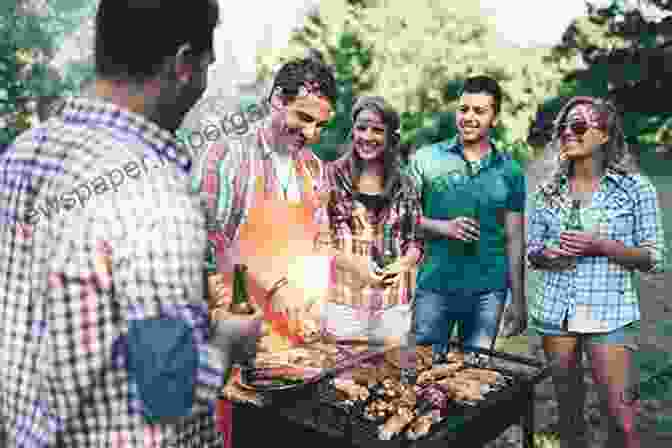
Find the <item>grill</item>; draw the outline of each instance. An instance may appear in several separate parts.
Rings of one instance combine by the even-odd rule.
[[[536,360],[485,349],[475,349],[467,351],[488,356],[489,362],[487,367],[465,363],[465,367],[486,368],[497,372],[505,379],[483,395],[484,399],[474,402],[451,402],[443,412],[441,421],[433,424],[428,434],[416,440],[407,439],[405,430],[391,440],[384,442],[386,446],[414,447],[421,448],[439,441],[443,443],[452,442],[461,447],[480,447],[496,438],[510,426],[521,425],[524,433],[523,448],[533,448],[534,402],[534,386],[549,376],[550,372],[548,367]],[[263,407],[270,412],[279,414],[296,423],[306,426],[331,437],[337,437],[343,443],[339,446],[367,447],[381,442],[378,435],[379,423],[369,421],[362,415],[367,402],[348,405],[338,400],[335,389],[329,385],[340,370],[331,372],[322,378],[318,387],[313,388],[309,394],[300,394],[291,399],[288,393],[282,399],[265,402]],[[423,401],[418,399],[418,407],[423,408]],[[378,352],[371,357],[383,355]]]

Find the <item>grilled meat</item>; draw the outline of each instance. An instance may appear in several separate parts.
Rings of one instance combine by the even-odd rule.
[[[433,424],[433,416],[430,414],[424,415],[417,418],[412,422],[409,428],[406,433],[408,438],[411,440],[417,440],[422,437],[428,434],[432,424]]]
[[[455,374],[456,378],[467,379],[471,379],[476,380],[482,383],[489,384],[491,385],[496,383],[501,380],[502,376],[497,372],[490,370],[473,368],[469,368],[460,371]]]
[[[369,394],[368,389],[359,385],[352,381],[339,379],[335,379],[334,382],[335,388],[339,391],[345,394],[346,400],[359,401],[364,401],[369,398]]]
[[[455,375],[457,371],[463,367],[463,363],[459,362],[458,362],[436,366],[429,370],[421,373],[418,378],[418,384],[428,384],[434,382],[439,379]]]
[[[400,408],[398,412],[395,415],[391,416],[379,430],[379,438],[382,440],[389,440],[401,432],[405,426],[409,424],[415,417],[414,411],[406,408]]]

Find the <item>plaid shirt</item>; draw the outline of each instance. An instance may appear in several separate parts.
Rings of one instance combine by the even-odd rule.
[[[293,155],[293,162],[296,167],[296,175],[290,176],[287,198],[278,177],[277,161],[269,148],[261,143],[260,130],[268,125],[268,119],[259,123],[247,134],[238,138],[231,138],[211,145],[198,159],[192,182],[193,190],[202,194],[206,201],[208,214],[207,218],[208,236],[212,249],[208,254],[208,264],[210,271],[231,271],[239,256],[237,244],[243,225],[248,219],[256,198],[267,197],[283,200],[311,202],[317,211],[314,219],[319,220],[323,213],[319,213],[319,200],[317,194],[324,181],[323,163],[307,148]]]
[[[563,321],[566,312],[569,320],[576,316],[577,306],[587,310],[590,319],[598,324],[600,330],[606,332],[614,330],[640,319],[635,272],[611,261],[606,257],[579,257],[574,268],[561,271],[541,271],[536,290],[529,299],[530,315],[538,321],[557,324]],[[592,205],[583,212],[583,222],[600,238],[620,241],[628,247],[640,247],[650,250],[654,263],[651,272],[660,272],[664,264],[664,239],[661,215],[655,188],[646,177],[639,175],[623,175],[609,169],[601,181],[599,192],[594,195]],[[546,184],[531,197],[532,204],[528,211],[528,255],[540,253],[550,241],[558,241],[571,208],[568,179],[564,176],[558,185]],[[535,269],[535,265],[530,264],[530,269]]]
[[[225,354],[211,345],[206,302],[203,293],[203,263],[206,239],[205,221],[199,199],[189,190],[191,159],[174,144],[171,134],[140,116],[107,103],[86,99],[69,99],[60,115],[21,135],[0,160],[0,211],[4,220],[0,234],[0,365],[1,422],[8,437],[8,447],[72,446],[77,447],[116,447],[213,446],[217,440],[212,409],[224,378]],[[193,385],[183,408],[188,416],[152,425],[145,416],[155,416],[157,389],[164,407],[173,408],[183,397],[173,379]],[[151,369],[131,369],[137,361],[150,363],[165,353],[173,363]],[[175,360],[184,353],[195,362],[188,367]],[[165,328],[146,329],[156,323]]]
[[[356,197],[351,181],[351,174],[345,159],[327,165],[326,176],[327,182],[324,187],[324,191],[329,197],[326,210],[330,233],[324,242],[340,253],[371,257],[374,246],[382,255],[383,251],[383,226],[390,226],[393,243],[399,254],[406,254],[412,245],[423,252],[424,240],[420,237],[418,224],[421,214],[421,205],[419,197],[410,180],[404,176],[392,195],[391,201],[378,214],[366,208]],[[370,286],[362,287],[361,282],[356,280],[356,275],[337,266],[333,266],[330,278],[330,302],[376,312],[395,305],[408,304],[415,285],[416,269],[404,273],[399,281],[386,288],[378,288]]]

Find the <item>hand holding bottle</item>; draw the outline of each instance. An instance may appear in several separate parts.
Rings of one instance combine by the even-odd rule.
[[[213,337],[217,346],[231,354],[233,362],[244,362],[256,358],[256,346],[262,332],[263,314],[263,310],[256,304],[250,303],[249,305],[253,310],[252,314],[235,314],[225,309],[220,309],[217,315],[217,319],[211,321]]]
[[[233,295],[231,303],[217,303],[211,311],[211,318],[216,339],[230,345],[227,347],[235,359],[246,362],[256,357],[256,348],[258,340],[261,336],[263,319],[263,310],[257,305],[250,301],[247,289],[247,267],[243,265],[236,265],[234,269],[233,286]],[[220,293],[225,286],[220,285]]]
[[[602,242],[593,234],[585,231],[581,214],[581,202],[575,199],[572,203],[572,207],[569,218],[566,224],[566,230],[560,234],[560,246],[563,251],[571,256],[600,256],[604,253]]]

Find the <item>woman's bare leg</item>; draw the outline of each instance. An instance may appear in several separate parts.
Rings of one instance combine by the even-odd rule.
[[[584,409],[586,393],[581,360],[582,350],[580,339],[574,336],[543,336],[543,347],[548,361],[552,366],[552,379],[555,388],[559,415],[559,429],[562,448],[585,448],[585,440],[586,428],[584,416]]]
[[[604,414],[609,422],[609,435],[608,448],[640,448],[640,437],[635,424],[639,401],[629,402],[624,397],[626,389],[635,384],[637,373],[632,363],[632,355],[631,350],[622,345],[600,344],[589,344],[588,352],[591,359],[592,373],[600,398]]]

